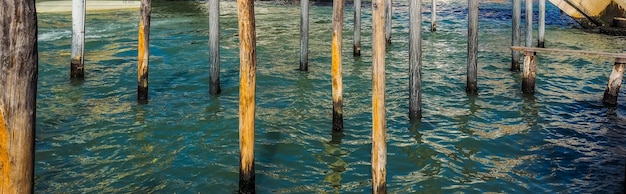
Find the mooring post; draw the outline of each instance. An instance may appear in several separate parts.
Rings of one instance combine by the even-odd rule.
[[[603,102],[605,105],[612,106],[616,106],[620,88],[622,83],[622,79],[625,71],[626,63],[626,59],[624,58],[616,58],[612,72],[609,78],[608,84],[606,89],[605,90],[603,98]]]
[[[385,15],[385,34],[386,44],[389,45],[391,44],[392,26],[392,15],[393,5],[392,0],[386,0],[385,5],[386,6],[385,9],[386,10]]]
[[[539,17],[538,36],[538,47],[543,48],[545,48],[545,8],[546,4],[545,0],[539,0]]]
[[[383,194],[387,192],[386,183],[386,164],[387,160],[386,155],[386,138],[385,95],[385,52],[386,42],[384,32],[385,34],[385,14],[386,4],[385,0],[372,0],[372,28],[373,32],[372,43],[372,85],[373,83],[372,99],[372,159],[371,163],[372,167],[372,193],[377,194]]]
[[[521,0],[513,0],[512,27],[512,41],[511,45],[514,46],[520,46],[521,36],[521,31],[520,27],[521,21]],[[511,50],[512,57],[512,61],[510,70],[513,71],[519,71],[520,69],[520,52],[515,50]]]
[[[354,0],[354,35],[353,52],[353,56],[361,56],[361,39],[360,35],[361,27],[361,0]]]
[[[149,54],[149,38],[150,28],[151,6],[151,0],[141,0],[139,29],[138,42],[138,99],[139,103],[144,103],[148,102],[148,76]]]
[[[342,82],[342,40],[343,14],[344,0],[333,0],[333,23],[332,46],[331,50],[332,54],[332,85],[333,107],[333,131],[343,131],[343,113],[342,90],[343,89]]]
[[[300,34],[300,47],[301,45],[300,52],[300,63],[299,70],[304,71],[308,71],[308,47],[309,25],[309,1],[307,0],[301,0],[300,3],[301,3],[301,7]]]
[[[210,95],[216,95],[221,92],[220,81],[220,46],[219,42],[220,38],[219,27],[219,0],[210,0],[209,22],[210,24],[209,31],[210,47],[210,58],[211,62],[210,69]]]
[[[525,7],[526,19],[525,17],[526,23],[526,39],[525,46],[528,47],[532,47],[532,43],[533,23],[533,4],[532,0],[525,0],[526,5]]]
[[[70,77],[73,79],[84,79],[84,60],[85,24],[85,0],[72,0],[72,33],[71,56],[71,68]]]
[[[0,125],[0,193],[33,193],[34,179],[34,170],[36,118],[36,106],[38,67],[37,32],[37,19],[35,7],[35,1],[11,0],[0,0],[0,14],[2,18],[0,22],[0,90]]]
[[[436,0],[431,0],[432,3],[431,8],[432,9],[431,14],[431,31],[436,31],[437,22],[436,17],[437,13],[436,15]]]
[[[478,0],[469,0],[468,32],[468,47],[467,76],[467,85],[466,89],[467,93],[472,94],[477,94],[477,65],[478,43],[478,20],[479,4]]]
[[[255,108],[256,67],[257,64],[256,49],[255,17],[254,12],[254,0],[238,0],[238,21],[240,45],[240,84],[239,122],[240,154],[240,170],[239,193],[255,193],[254,151],[254,130]]]
[[[525,51],[524,54],[525,55],[523,71],[522,86],[522,92],[528,94],[534,94],[535,90],[536,74],[536,61],[537,59],[535,53],[532,51]]]
[[[409,107],[409,117],[411,120],[416,119],[420,119],[422,115],[421,106],[422,99],[421,98],[421,90],[422,86],[421,81],[422,57],[422,36],[421,38],[422,30],[422,5],[421,1],[411,0],[409,6],[409,21],[410,27],[409,31],[410,35],[409,54],[409,69],[410,73],[409,82],[410,82],[409,87],[410,94]]]

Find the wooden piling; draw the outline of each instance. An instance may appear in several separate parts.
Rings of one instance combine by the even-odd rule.
[[[436,15],[436,0],[431,0],[432,5],[431,6],[431,31],[436,31],[437,22],[436,17],[437,13]]]
[[[333,0],[333,24],[332,45],[331,49],[332,55],[332,85],[333,107],[333,131],[343,131],[343,113],[342,90],[343,89],[342,82],[342,36],[343,18],[344,0]]]
[[[373,86],[372,97],[372,104],[373,108],[372,113],[372,168],[372,193],[377,194],[382,193],[386,193],[386,148],[386,134],[385,101],[385,52],[386,42],[384,32],[385,34],[385,12],[386,6],[385,0],[372,0],[372,27],[373,31],[372,44],[372,82]]]
[[[138,100],[139,103],[146,103],[148,100],[148,76],[149,54],[149,38],[150,28],[151,6],[151,0],[141,0],[139,29],[138,42]]]
[[[386,0],[385,5],[386,5],[385,10],[386,10],[385,15],[385,34],[386,44],[389,45],[391,44],[392,26],[392,15],[393,5],[392,0]]]
[[[362,55],[361,54],[361,39],[360,35],[361,27],[361,0],[354,0],[354,33],[353,52],[353,56],[357,57]]]
[[[38,69],[37,30],[37,19],[35,7],[35,1],[13,0],[0,0],[0,14],[2,18],[0,22],[0,92],[0,129],[0,193],[33,193],[34,179],[34,163],[36,115],[36,104]]]
[[[479,4],[478,0],[469,0],[468,25],[468,47],[467,76],[467,85],[466,89],[467,93],[472,94],[477,94],[477,65],[478,43],[478,20]]]
[[[256,49],[255,17],[254,12],[254,0],[238,0],[238,20],[240,47],[240,84],[239,122],[240,154],[240,170],[239,193],[255,193],[254,151],[254,130],[255,108],[256,67],[257,64]]]
[[[521,0],[513,0],[512,17],[512,41],[511,45],[514,46],[520,46],[521,36],[521,30],[520,26],[521,22]],[[512,58],[511,66],[510,70],[513,71],[519,71],[520,69],[520,52],[515,50],[511,50]]]
[[[543,48],[545,48],[545,8],[546,4],[545,0],[539,0],[539,17],[538,36],[538,47]]]
[[[523,69],[522,88],[522,92],[528,94],[533,94],[535,93],[536,71],[536,56],[534,52],[530,51],[526,51],[524,54],[525,56]]]
[[[616,106],[620,88],[622,83],[622,81],[626,66],[626,59],[622,58],[617,58],[616,60],[615,58],[615,63],[611,74],[609,78],[608,84],[605,90],[603,97],[603,102],[605,105],[612,106]]]
[[[84,60],[85,24],[85,0],[72,0],[72,32],[71,55],[71,68],[70,77],[73,79],[84,79]]]
[[[532,41],[533,25],[532,27],[533,21],[533,5],[532,0],[525,0],[525,8],[526,18],[525,16],[526,24],[526,39],[525,46],[528,47],[532,47]]]
[[[300,34],[300,40],[301,46],[300,51],[300,65],[299,70],[304,71],[308,71],[308,46],[309,24],[309,1],[307,0],[301,0],[300,3],[301,3],[301,7]]]
[[[211,63],[210,68],[210,95],[216,95],[221,92],[220,79],[220,46],[219,42],[220,38],[219,27],[219,0],[210,0],[209,21],[210,25],[209,29],[210,49],[210,59]]]
[[[422,5],[421,1],[410,1],[409,8],[409,21],[410,27],[409,31],[410,35],[409,54],[409,69],[410,73],[409,82],[410,82],[409,89],[410,93],[409,108],[409,117],[411,120],[416,119],[420,119],[422,115],[421,104],[422,104],[421,93],[422,84],[421,83],[422,57],[422,36],[421,38],[422,30]]]

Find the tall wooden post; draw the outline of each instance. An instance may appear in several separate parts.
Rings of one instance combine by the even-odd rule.
[[[85,24],[85,0],[72,0],[72,33],[71,56],[71,68],[70,77],[78,79],[84,79],[84,60]]]
[[[534,94],[535,92],[536,68],[536,56],[534,52],[530,51],[527,51],[523,54],[525,55],[523,71],[522,86],[522,92],[525,93],[530,94]]]
[[[546,4],[545,0],[539,0],[539,24],[538,29],[539,27],[538,34],[538,47],[543,48],[545,47],[545,8]]]
[[[142,103],[146,103],[148,100],[148,76],[149,54],[149,38],[150,28],[151,6],[151,0],[141,0],[139,29],[138,42],[138,98],[138,102]]]
[[[409,6],[409,21],[410,27],[409,31],[410,35],[409,54],[409,69],[410,73],[409,82],[410,82],[409,89],[410,93],[409,106],[409,119],[420,119],[422,115],[421,106],[422,102],[421,95],[421,90],[422,86],[421,81],[422,57],[422,36],[421,38],[422,30],[422,5],[421,1],[411,0]]]
[[[393,9],[393,5],[392,0],[386,0],[385,5],[386,6],[385,9],[386,10],[385,15],[385,35],[386,43],[387,45],[391,44],[392,25],[392,15],[393,15],[392,11]]]
[[[621,87],[622,81],[626,66],[626,59],[616,58],[614,66],[611,75],[610,75],[608,84],[603,96],[603,103],[610,106],[616,106],[620,87]]]
[[[238,21],[240,45],[240,85],[239,122],[240,154],[240,170],[239,193],[255,193],[254,151],[254,130],[255,108],[256,67],[257,64],[256,49],[255,17],[254,12],[254,0],[238,0]]]
[[[361,54],[361,39],[360,35],[361,27],[361,0],[354,0],[354,37],[353,52],[353,56],[360,56]]]
[[[343,111],[342,88],[343,90],[342,81],[342,38],[343,16],[344,0],[333,0],[333,23],[332,46],[331,50],[332,54],[332,85],[333,107],[333,131],[343,131]]]
[[[0,14],[2,18],[0,22],[0,92],[0,129],[0,193],[33,193],[34,179],[34,166],[36,106],[38,67],[37,32],[37,19],[35,7],[35,1],[15,0],[0,0]]]
[[[301,3],[301,7],[300,34],[300,47],[300,63],[299,70],[304,71],[308,71],[308,47],[309,25],[309,1],[307,0],[301,0],[300,3]]]
[[[520,24],[521,22],[521,0],[513,0],[512,21],[512,41],[511,45],[514,46],[520,46],[521,34]],[[510,70],[513,71],[519,71],[520,69],[520,52],[518,51],[513,50],[511,51],[512,57],[511,67]]]
[[[533,5],[532,0],[525,0],[526,6],[525,5],[526,19],[526,39],[525,46],[528,47],[532,47],[532,37],[533,29],[532,25],[533,21]]]
[[[209,30],[210,48],[210,62],[211,60],[210,69],[210,95],[216,95],[221,92],[220,79],[220,46],[219,42],[220,38],[219,11],[219,0],[210,0],[209,22],[210,24]]]
[[[432,3],[431,8],[431,31],[436,31],[437,22],[436,17],[437,13],[436,15],[436,0],[431,0]]]
[[[384,34],[385,33],[384,26],[386,4],[384,0],[372,0],[372,30],[373,28],[372,47],[372,80],[373,84],[372,99],[372,104],[373,108],[372,113],[372,175],[373,190],[372,193],[378,194],[381,193],[386,193],[386,138],[385,93],[385,48],[386,42]]]
[[[468,33],[468,47],[467,76],[467,85],[466,89],[467,93],[472,94],[477,94],[477,65],[478,43],[478,20],[479,4],[478,0],[469,0]]]

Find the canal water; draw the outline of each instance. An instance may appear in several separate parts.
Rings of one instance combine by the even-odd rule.
[[[467,1],[440,1],[437,32],[429,32],[429,5],[424,5],[423,42],[423,118],[415,123],[408,120],[408,0],[394,1],[392,44],[386,54],[387,133],[388,137],[387,186],[391,193],[503,192],[508,193],[611,193],[623,191],[626,154],[626,125],[625,92],[620,93],[620,106],[609,108],[602,105],[601,99],[614,59],[539,54],[536,95],[521,95],[521,73],[510,71],[511,2],[481,1],[478,70],[479,95],[473,97],[465,93],[467,17]],[[71,81],[69,77],[71,13],[39,13],[39,67],[35,175],[35,192],[41,193],[232,193],[238,190],[238,85],[239,69],[236,6],[235,2],[221,2],[221,69],[222,93],[218,96],[209,96],[208,23],[207,5],[199,2],[156,2],[152,12],[149,104],[136,103],[136,84],[138,10],[87,13],[85,68],[85,81]],[[255,155],[257,191],[261,193],[369,193],[371,189],[371,4],[364,4],[362,57],[352,57],[352,4],[346,5],[343,47],[344,105],[345,132],[332,134],[330,50],[332,5],[317,5],[310,7],[310,72],[297,71],[299,63],[299,9],[297,5],[256,2],[256,12],[258,64]],[[554,48],[618,52],[626,51],[626,38],[585,32],[576,28],[576,24],[549,3],[546,35],[547,47]]]

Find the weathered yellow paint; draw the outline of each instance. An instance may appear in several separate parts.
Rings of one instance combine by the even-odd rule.
[[[386,43],[384,26],[385,28],[385,0],[372,0],[372,27],[373,31],[372,46],[372,82],[373,86],[372,91],[372,149],[371,151],[372,155],[372,193],[386,193],[386,132],[385,99],[385,47]]]
[[[340,44],[337,36],[334,32],[333,36],[332,41],[331,53],[332,51],[332,60],[331,58],[332,66],[332,82],[333,96],[333,100],[334,102],[338,102],[342,101],[342,69],[340,49]]]
[[[8,151],[9,151],[8,131],[6,128],[6,124],[4,120],[4,115],[1,109],[0,112],[0,193],[5,193],[15,189],[11,189],[11,185],[10,180],[11,180],[10,173],[10,167],[11,169],[9,155]]]
[[[140,19],[139,25],[138,44],[138,82],[142,84],[143,87],[147,87],[147,83],[144,79],[143,81],[142,78],[145,73],[147,69],[146,49],[145,35],[144,28],[144,21]]]

